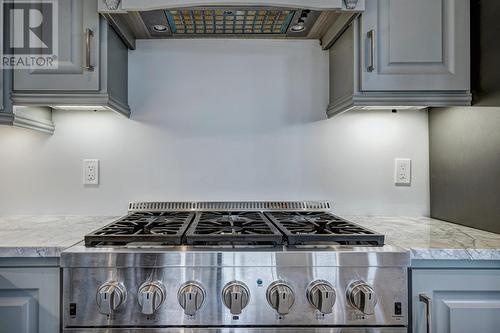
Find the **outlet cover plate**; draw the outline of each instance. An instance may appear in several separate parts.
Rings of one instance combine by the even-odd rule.
[[[405,158],[396,158],[395,161],[395,185],[398,186],[411,186],[411,159]]]
[[[84,159],[83,162],[83,184],[86,185],[98,185],[99,183],[99,160],[97,159]]]

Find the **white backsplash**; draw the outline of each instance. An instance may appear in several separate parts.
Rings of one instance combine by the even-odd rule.
[[[0,214],[59,214],[112,215],[125,213],[128,201],[151,200],[267,200],[326,199],[334,201],[334,210],[340,214],[426,215],[429,209],[428,132],[426,111],[404,111],[394,114],[389,111],[372,111],[350,112],[326,121],[325,110],[328,103],[328,54],[313,41],[227,40],[166,40],[162,41],[139,41],[129,60],[129,93],[132,116],[130,120],[112,112],[58,111],[53,115],[57,130],[53,136],[0,126]],[[412,159],[412,187],[394,187],[394,161],[396,157]],[[82,185],[82,159],[100,158],[100,186]]]

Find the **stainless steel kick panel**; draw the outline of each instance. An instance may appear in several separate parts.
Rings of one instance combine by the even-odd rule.
[[[268,328],[264,327],[260,328],[251,328],[247,327],[243,328],[177,328],[107,328],[65,329],[63,333],[408,333],[408,329],[403,327],[385,328],[376,327],[350,328],[310,328],[298,327],[276,328]]]

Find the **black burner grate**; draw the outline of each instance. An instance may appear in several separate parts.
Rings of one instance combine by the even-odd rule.
[[[336,216],[325,212],[267,212],[266,216],[285,234],[290,245],[307,245],[317,243],[336,243],[344,245],[384,245],[384,236]]]
[[[171,245],[228,246],[274,246],[286,244],[300,246],[335,245],[384,245],[384,236],[326,212],[316,211],[268,211],[264,213],[260,211],[227,211],[223,210],[190,212],[191,211],[166,211],[134,212],[104,227],[85,236],[85,245],[90,247],[95,246],[158,246]]]
[[[131,243],[154,243],[162,245],[178,245],[182,244],[182,237],[185,231],[194,217],[194,213],[184,212],[137,212],[128,215],[104,227],[85,236],[85,242],[86,246],[108,245],[125,245]]]
[[[222,245],[226,244],[239,245],[277,245],[282,244],[283,238],[282,234],[267,219],[261,212],[221,212],[201,212],[197,213],[194,221],[186,233],[186,243],[193,245]]]

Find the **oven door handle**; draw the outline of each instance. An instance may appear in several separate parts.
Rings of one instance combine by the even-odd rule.
[[[420,293],[419,296],[419,301],[423,303],[424,303],[425,307],[426,325],[426,333],[432,333],[432,302],[431,298],[424,293]]]

